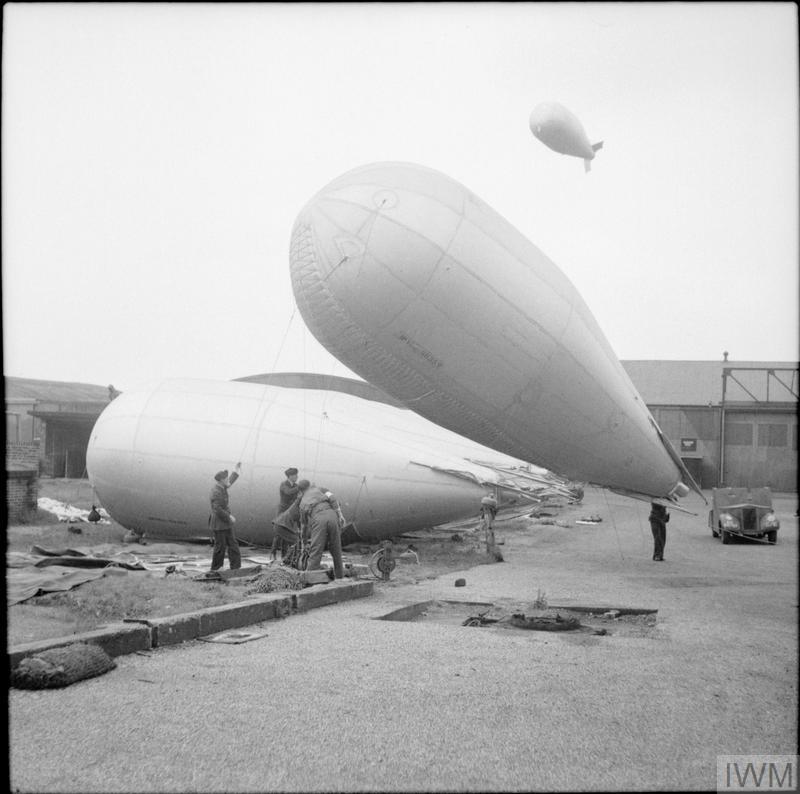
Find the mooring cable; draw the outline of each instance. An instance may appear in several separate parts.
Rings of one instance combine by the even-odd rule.
[[[614,528],[619,552],[621,560],[625,560],[622,550],[618,530],[614,516],[609,504],[607,494],[607,490],[603,488],[604,499],[605,499],[607,510],[611,518],[611,521]]]

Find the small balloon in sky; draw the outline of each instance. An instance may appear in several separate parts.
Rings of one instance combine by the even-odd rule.
[[[602,148],[603,142],[591,144],[580,120],[570,111],[561,104],[554,102],[544,102],[536,106],[530,115],[529,126],[534,136],[551,149],[562,154],[583,158],[586,173],[591,170],[591,162],[598,150]]]

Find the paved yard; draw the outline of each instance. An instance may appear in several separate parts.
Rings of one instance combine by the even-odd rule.
[[[671,514],[664,563],[653,562],[647,504],[590,490],[583,505],[563,512],[571,527],[537,525],[507,532],[497,524],[506,562],[473,568],[413,584],[400,580],[376,586],[376,596],[264,624],[269,636],[239,646],[199,642],[121,658],[111,673],[61,690],[10,692],[10,788],[21,791],[120,791],[451,790],[664,790],[715,789],[718,754],[793,753],[797,745],[797,499],[778,500],[782,526],[777,547],[740,542],[724,546],[706,529],[706,509],[696,497],[685,502],[700,515]],[[491,602],[502,608],[524,607],[544,592],[548,602],[658,608],[658,621],[650,631],[628,632],[610,622],[608,636],[463,627],[434,621],[392,622],[372,619],[400,606],[431,599]],[[594,512],[604,517],[601,525],[574,525],[574,519]],[[466,587],[454,588],[458,576],[466,578]]]

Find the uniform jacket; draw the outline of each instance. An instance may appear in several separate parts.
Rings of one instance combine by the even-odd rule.
[[[659,523],[665,525],[670,519],[667,509],[662,505],[653,503],[649,517],[650,522]]]
[[[228,489],[225,485],[216,480],[210,492],[210,501],[211,511],[209,519],[209,525],[211,530],[224,530],[231,529]],[[230,477],[229,481],[231,485],[238,479],[238,473],[234,472]]]
[[[278,509],[278,513],[282,513],[291,507],[292,504],[299,494],[299,489],[297,483],[292,484],[288,479],[281,483],[279,488],[280,498],[280,504]]]
[[[299,507],[301,527],[305,528],[311,516],[315,513],[324,509],[329,509],[335,512],[338,510],[339,506],[338,502],[332,494],[330,497],[326,495],[326,490],[313,485],[305,491],[300,501]]]

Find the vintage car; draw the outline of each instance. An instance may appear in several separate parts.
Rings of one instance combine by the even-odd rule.
[[[753,538],[766,538],[769,543],[775,544],[780,523],[773,509],[771,493],[769,487],[747,488],[712,488],[712,508],[709,513],[708,523],[714,537],[720,536],[723,544],[728,544],[733,536]]]

